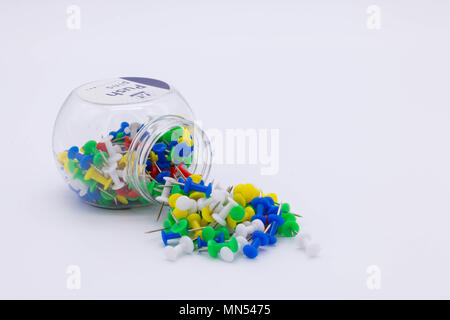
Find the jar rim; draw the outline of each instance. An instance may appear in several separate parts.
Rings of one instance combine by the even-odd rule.
[[[150,193],[147,187],[147,183],[151,182],[151,175],[145,171],[145,167],[151,151],[153,147],[165,133],[174,128],[181,127],[188,129],[191,134],[194,148],[192,149],[193,159],[189,167],[189,171],[193,174],[199,174],[206,180],[210,174],[212,161],[212,150],[211,143],[206,133],[193,121],[189,120],[177,115],[164,115],[148,121],[138,132],[132,141],[127,154],[126,168],[125,166],[127,181],[131,187],[145,199],[149,201],[158,202]]]

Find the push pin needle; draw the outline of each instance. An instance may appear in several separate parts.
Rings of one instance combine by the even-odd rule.
[[[186,182],[186,178],[178,167],[176,165],[173,167],[175,167],[177,171],[182,177]]]
[[[160,228],[152,230],[145,232],[145,234],[148,234],[161,231],[163,230],[170,229],[168,228],[162,227],[164,228]],[[205,228],[206,227],[199,227],[201,228],[197,228],[186,230],[189,232],[201,230]]]

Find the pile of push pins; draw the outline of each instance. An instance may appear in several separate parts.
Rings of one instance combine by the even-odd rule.
[[[141,124],[123,122],[119,130],[111,132],[99,142],[92,140],[85,143],[81,148],[73,146],[57,155],[57,160],[65,177],[71,189],[78,194],[81,199],[92,204],[104,207],[112,208],[128,207],[131,202],[138,201],[142,203],[148,202],[130,185],[126,182],[126,164],[129,156],[133,162],[137,152],[130,153],[129,149],[132,141],[141,127]],[[152,196],[157,197],[162,194],[165,183],[164,177],[175,177],[185,171],[192,160],[193,141],[189,131],[185,128],[177,127],[164,134],[154,145],[150,153],[145,166],[140,167],[140,173],[148,179],[144,186]]]
[[[161,205],[158,215],[158,220],[165,205],[169,207],[167,219],[163,223],[163,227],[147,233],[160,232],[165,248],[165,255],[170,260],[175,260],[182,254],[190,254],[196,251],[208,253],[210,257],[219,258],[225,261],[233,261],[236,255],[242,254],[251,259],[256,258],[261,247],[274,245],[277,241],[277,237],[297,237],[298,247],[306,252],[311,258],[318,254],[320,247],[311,241],[311,237],[305,234],[299,234],[300,229],[297,220],[298,215],[290,212],[290,204],[279,202],[275,193],[264,194],[251,184],[240,184],[225,189],[212,183],[205,183],[201,175],[189,173],[194,145],[191,134],[186,127],[177,127],[166,132],[153,146],[146,163],[138,172],[147,178],[144,186]],[[81,148],[73,146],[59,154],[57,159],[69,185],[83,200],[99,206],[117,208],[127,206],[134,201],[148,203],[133,187],[126,182],[125,168],[127,161],[134,161],[135,154],[129,150],[132,141],[141,127],[141,124],[123,122],[118,130],[110,132],[108,136],[97,142],[93,140],[86,142]]]
[[[170,260],[175,260],[182,254],[190,254],[196,251],[208,253],[211,258],[219,258],[228,262],[233,261],[237,254],[242,254],[252,259],[258,256],[259,248],[274,245],[277,241],[277,237],[295,237],[299,232],[298,215],[290,212],[290,204],[277,202],[277,196],[273,193],[265,195],[251,184],[240,184],[223,190],[219,185],[213,191],[211,183],[206,185],[200,175],[191,175],[186,171],[183,177],[177,180],[169,177],[165,178],[165,190],[158,200],[169,205],[169,215],[163,224],[163,228],[147,232],[150,233],[160,231],[165,248],[166,257]],[[311,238],[299,235],[298,245],[311,257],[316,256],[320,249],[318,245],[310,242]],[[175,246],[170,245],[171,240],[179,240]]]

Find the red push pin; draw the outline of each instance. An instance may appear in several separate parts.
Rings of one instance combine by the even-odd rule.
[[[98,144],[97,142],[96,148],[97,150],[102,151],[107,153],[107,149],[105,143],[101,142],[99,142]]]
[[[190,172],[183,168],[183,164],[185,163],[181,163],[181,164],[175,167],[176,169],[185,179],[189,177],[191,174]]]
[[[124,144],[125,150],[128,150],[130,146],[132,141],[130,137],[129,136],[125,136],[124,140]]]

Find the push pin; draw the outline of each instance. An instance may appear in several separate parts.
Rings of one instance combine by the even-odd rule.
[[[167,246],[164,248],[165,252],[165,255],[168,260],[174,261],[183,253],[187,254],[191,254],[193,252],[194,248],[193,242],[192,239],[186,236],[182,236],[180,239],[179,243],[175,247]]]
[[[256,231],[260,231],[263,232],[264,230],[264,225],[262,221],[260,220],[254,220],[248,225],[244,225],[246,224],[242,223],[236,226],[235,232],[233,236],[238,237],[236,236],[241,236],[245,238],[249,238],[247,237],[252,234]]]
[[[308,257],[313,258],[318,256],[321,250],[320,245],[316,243],[312,243],[312,239],[310,235],[308,234],[303,233],[299,235],[298,235],[296,239],[299,249],[305,251]]]
[[[233,207],[235,207],[239,206],[232,198],[228,197],[228,203],[221,209],[219,213],[213,213],[212,216],[216,222],[222,225],[226,225],[226,221],[225,220],[228,215]],[[244,210],[241,206],[240,208],[242,208],[242,217],[245,213]],[[239,214],[239,212],[235,213],[238,214]]]
[[[264,233],[260,231],[254,231],[252,235],[252,240],[251,244],[248,244],[243,247],[243,252],[247,257],[251,259],[255,258],[258,254],[258,249],[260,246],[264,246],[268,244],[269,240],[268,236]]]
[[[169,202],[170,189],[172,185],[170,182],[166,180],[164,185],[163,188],[162,192],[160,196],[155,197],[155,201],[156,200],[162,203],[161,204],[157,218],[157,220],[159,220],[162,210],[165,204],[168,204]]]
[[[182,183],[177,181],[176,183],[181,186],[183,186],[183,189],[184,193],[188,193],[192,191],[196,191],[200,192],[205,193],[206,197],[210,197],[212,190],[212,186],[210,182],[210,184],[206,186],[207,185],[198,184],[193,182],[191,177],[188,177],[185,182],[186,183]]]
[[[92,179],[98,182],[104,186],[104,190],[107,190],[112,182],[112,178],[108,179],[106,178],[96,171],[96,170],[92,165],[91,168],[88,170],[87,171],[84,177],[87,181],[88,180]]]
[[[193,212],[197,212],[197,201],[193,200],[186,196],[181,196],[177,199],[176,204],[176,208],[183,211]]]

